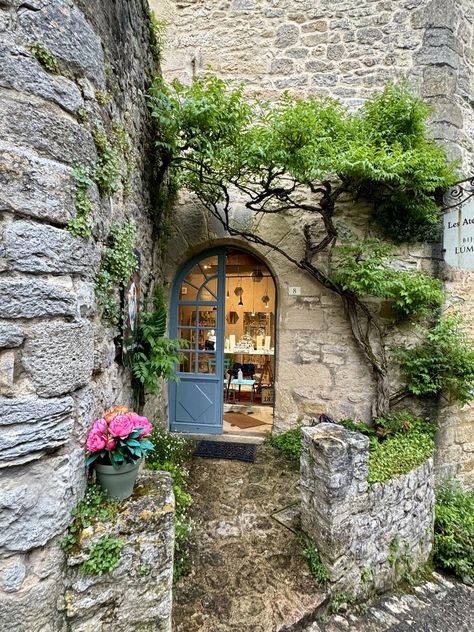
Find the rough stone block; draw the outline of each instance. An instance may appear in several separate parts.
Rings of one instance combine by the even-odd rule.
[[[84,453],[82,449],[78,449],[65,455],[42,459],[28,464],[20,468],[5,468],[0,471],[0,545],[13,552],[26,551],[44,545],[55,536],[63,532],[70,520],[70,511],[75,505],[85,477]]]
[[[275,45],[279,48],[285,48],[293,45],[298,42],[300,32],[298,27],[294,24],[285,24],[277,28]]]
[[[50,397],[67,393],[85,385],[90,379],[92,374],[94,349],[93,334],[93,327],[89,321],[83,320],[75,323],[46,323],[35,326],[31,329],[31,334],[25,343],[22,361],[25,369],[29,373],[39,395]]]
[[[20,9],[18,13],[20,24],[25,34],[31,42],[39,41],[44,45],[75,74],[80,74],[84,75],[101,87],[105,86],[104,56],[100,40],[76,5],[66,0],[50,0],[46,3],[41,3],[38,10],[32,11],[28,8]],[[57,37],[60,32],[62,37]]]
[[[15,465],[42,457],[48,451],[58,448],[68,440],[72,431],[74,420],[74,402],[69,396],[61,399],[22,399],[0,398],[0,467]]]
[[[17,347],[21,345],[23,341],[25,336],[21,328],[9,322],[5,321],[0,321],[0,348],[12,348]]]
[[[33,55],[25,49],[8,43],[0,43],[0,57],[2,61],[0,68],[0,86],[31,94],[53,102],[69,112],[75,112],[84,104],[80,91],[74,83],[64,77],[47,73]]]
[[[75,214],[73,187],[72,169],[53,161],[37,157],[25,150],[0,146],[0,211],[12,211],[21,216],[27,216],[65,225]]]
[[[171,624],[171,599],[174,533],[174,501],[171,478],[163,473],[142,472],[137,482],[135,494],[123,504],[117,518],[113,522],[92,527],[82,539],[80,552],[68,558],[68,572],[66,580],[66,613],[68,629],[76,631],[90,629],[105,630],[101,622],[106,612],[110,629],[119,632],[138,632],[148,628],[161,632],[169,632]],[[113,537],[120,536],[123,542],[119,566],[109,574],[102,576],[85,576],[80,574],[79,565],[87,554],[88,548],[102,535],[106,534]],[[146,490],[146,494],[140,493],[140,489]],[[141,606],[137,612],[138,601]]]
[[[25,98],[12,99],[2,98],[0,102],[0,137],[5,145],[9,144],[14,147],[19,145],[23,147],[32,149],[43,157],[71,165],[79,163],[91,164],[96,159],[96,150],[90,133],[83,127],[70,118],[60,112],[33,104]]]
[[[9,225],[4,233],[4,250],[11,269],[23,272],[38,273],[75,273],[88,276],[95,274],[99,261],[99,253],[92,241],[88,241],[71,235],[68,231],[41,224],[24,221],[17,221]]]
[[[11,556],[0,564],[5,569],[2,576],[3,588],[6,594],[0,593],[0,629],[12,632],[57,632],[62,629],[62,614],[59,608],[62,585],[63,563],[63,554],[55,542],[53,545],[36,551],[27,556],[21,555]]]
[[[0,303],[0,317],[7,318],[35,318],[45,316],[71,316],[75,314],[75,300],[73,295],[62,287],[42,280],[29,278],[12,279],[0,278],[0,295],[2,299]]]
[[[0,353],[0,395],[8,395],[12,394],[14,381],[14,371],[15,355],[13,351],[4,351]]]

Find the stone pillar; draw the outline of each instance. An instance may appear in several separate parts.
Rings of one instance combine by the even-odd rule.
[[[362,595],[374,590],[386,590],[392,587],[405,575],[414,571],[427,562],[432,547],[434,512],[434,488],[433,459],[429,460],[407,474],[369,487],[367,480],[369,453],[368,438],[359,433],[348,431],[336,424],[320,424],[315,427],[303,429],[301,466],[302,528],[314,540],[335,592],[344,592],[354,595]]]

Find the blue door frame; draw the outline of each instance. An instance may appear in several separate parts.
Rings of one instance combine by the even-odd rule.
[[[181,338],[185,333],[192,342],[190,347],[184,351],[186,362],[180,368],[188,369],[176,371],[180,382],[169,382],[169,410],[171,431],[211,434],[223,434],[223,404],[224,372],[223,359],[225,304],[225,248],[217,248],[200,254],[188,262],[180,272],[175,280],[172,291],[170,321],[170,337]],[[208,349],[202,348],[202,340],[209,334],[211,329],[215,329],[216,340],[214,353]],[[203,283],[198,286],[186,281],[186,277],[196,265],[202,276]],[[208,273],[201,263],[210,257],[217,257],[217,272]],[[216,313],[215,326],[202,325],[201,312]],[[191,308],[190,313],[194,315],[188,323],[180,322],[180,306]],[[183,285],[189,287],[193,296],[186,300],[189,295],[182,292]],[[209,372],[204,372],[206,361]]]

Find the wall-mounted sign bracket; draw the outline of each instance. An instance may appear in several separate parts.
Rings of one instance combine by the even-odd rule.
[[[474,175],[464,180],[459,181],[452,186],[446,193],[443,200],[444,202],[443,211],[448,211],[463,205],[469,201],[470,199],[474,197]]]

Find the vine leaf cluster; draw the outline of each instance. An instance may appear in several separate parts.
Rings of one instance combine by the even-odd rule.
[[[374,296],[388,303],[393,311],[393,320],[404,318],[433,318],[445,298],[439,281],[422,272],[408,272],[397,268],[396,255],[382,240],[362,240],[344,244],[336,222],[338,201],[348,199],[369,201],[379,233],[396,242],[425,239],[434,234],[439,226],[442,195],[458,178],[456,164],[447,162],[444,150],[431,139],[427,128],[428,106],[412,93],[406,82],[388,84],[382,92],[374,95],[357,112],[349,112],[336,100],[312,98],[300,101],[285,94],[275,103],[249,102],[244,99],[243,88],[209,74],[197,78],[189,87],[176,82],[167,87],[159,76],[154,82],[148,98],[152,115],[158,123],[156,146],[162,156],[162,169],[172,174],[178,183],[194,193],[208,212],[219,221],[228,234],[274,251],[339,296],[350,324],[354,339],[373,372],[377,386],[373,410],[374,416],[381,416],[389,409],[392,397],[401,398],[400,392],[391,394],[389,384],[389,358],[386,348],[387,320],[382,318],[366,299]],[[301,255],[295,255],[264,232],[233,222],[233,203],[237,197],[256,220],[254,225],[273,213],[285,216],[293,226],[301,226]]]

